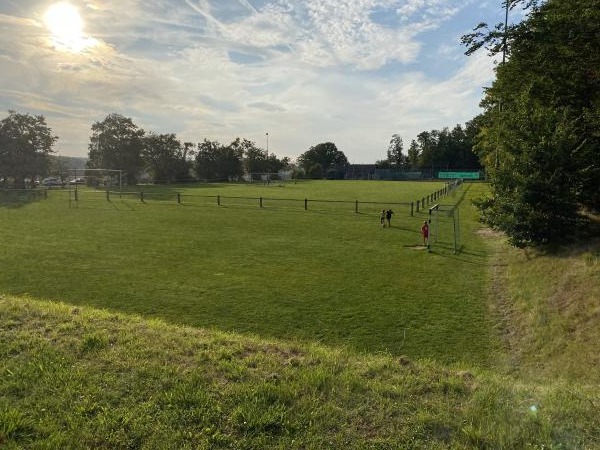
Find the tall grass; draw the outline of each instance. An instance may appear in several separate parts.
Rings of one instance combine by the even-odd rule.
[[[600,444],[599,421],[589,401],[598,401],[598,392],[587,386],[571,386],[554,382],[525,384],[480,369],[466,370],[433,362],[417,362],[385,355],[368,355],[312,344],[289,343],[172,325],[133,316],[3,295],[0,299],[0,364],[0,444],[7,449],[33,448],[108,449],[142,448],[237,449],[357,449],[590,448]]]

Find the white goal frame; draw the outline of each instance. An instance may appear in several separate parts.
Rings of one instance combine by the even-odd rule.
[[[444,205],[436,204],[429,208],[429,245],[431,248],[431,244],[437,243],[440,233],[440,214],[444,217],[451,217],[452,223],[452,236],[453,250],[454,254],[459,253],[461,248],[460,212],[458,205]]]

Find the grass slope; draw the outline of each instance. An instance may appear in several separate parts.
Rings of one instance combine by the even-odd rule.
[[[599,402],[598,391],[589,386],[560,382],[524,383],[477,368],[469,371],[432,362],[416,362],[384,355],[368,355],[312,344],[295,344],[167,324],[161,321],[20,297],[1,296],[0,360],[2,364],[0,387],[0,445],[4,448],[88,448],[300,449],[344,448],[348,449],[451,448],[593,448],[600,444],[598,413],[589,402]]]

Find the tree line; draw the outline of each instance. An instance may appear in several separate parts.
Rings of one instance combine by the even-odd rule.
[[[452,170],[480,170],[482,166],[478,157],[473,150],[473,143],[478,131],[478,120],[475,119],[466,123],[464,127],[458,123],[451,131],[448,127],[438,130],[424,131],[418,134],[416,139],[412,140],[407,150],[404,146],[404,142],[400,134],[394,134],[390,141],[387,152],[387,157],[376,162],[376,167],[384,169],[395,169],[417,171]]]
[[[146,131],[134,123],[132,119],[116,113],[111,113],[103,120],[92,124],[88,148],[87,168],[122,170],[124,181],[131,184],[146,180],[156,182],[173,183],[197,180],[223,181],[240,179],[243,175],[259,177],[285,170],[292,172],[294,177],[344,179],[350,162],[345,155],[333,142],[323,142],[312,146],[298,157],[295,163],[288,157],[279,158],[274,152],[269,153],[254,142],[246,139],[238,138],[227,144],[207,139],[197,143],[180,141],[174,133],[160,134]],[[31,180],[38,176],[48,173],[54,145],[58,139],[47,125],[43,116],[34,116],[9,111],[9,116],[0,122],[0,178],[13,178],[16,184],[22,184],[25,179]],[[376,167],[417,170],[433,167],[452,169],[480,169],[477,157],[471,150],[474,124],[468,123],[464,130],[459,124],[452,130],[445,129],[419,133],[405,155],[401,136],[393,135],[388,152],[388,159],[377,162]]]
[[[493,55],[502,55],[502,62],[497,66],[495,80],[487,90],[481,104],[484,111],[477,119],[480,125],[474,141],[474,147],[486,169],[491,188],[491,195],[478,201],[484,222],[508,235],[511,242],[518,247],[536,246],[561,242],[585,235],[599,235],[589,215],[600,210],[600,0],[505,0],[506,12],[520,6],[528,12],[522,22],[509,26],[505,23],[492,26],[482,23],[461,39],[469,55],[483,48]]]

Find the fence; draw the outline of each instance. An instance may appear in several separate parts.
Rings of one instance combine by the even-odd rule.
[[[20,203],[25,202],[42,199],[46,199],[48,195],[48,189],[5,189],[0,189],[0,202],[4,204]]]
[[[142,202],[152,201],[171,202],[179,204],[203,206],[215,205],[225,207],[247,207],[270,208],[340,212],[351,212],[363,214],[379,213],[382,209],[395,208],[400,209],[405,208],[411,216],[425,209],[431,204],[437,203],[440,198],[448,195],[460,185],[460,180],[455,182],[447,183],[445,187],[419,199],[409,202],[389,202],[350,200],[333,200],[304,198],[300,199],[268,197],[256,197],[213,195],[184,194],[174,191],[165,192],[145,191],[131,191],[127,192],[106,190],[107,191],[69,190],[69,202],[76,205],[82,197],[88,198],[92,196],[104,198],[108,202],[117,197],[121,199],[125,198],[138,200]]]

